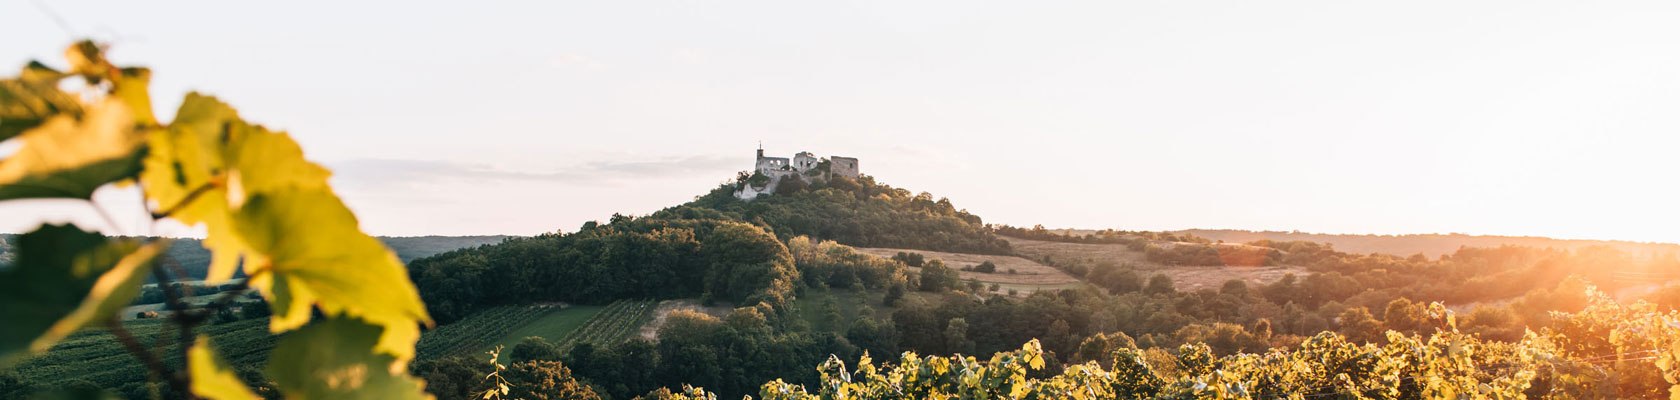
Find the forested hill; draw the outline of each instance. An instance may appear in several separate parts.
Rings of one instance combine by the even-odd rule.
[[[782,240],[801,235],[861,247],[887,247],[968,253],[1009,254],[1009,244],[994,235],[985,225],[980,217],[955,207],[948,199],[935,197],[925,192],[918,194],[877,182],[873,177],[864,176],[856,180],[839,177],[807,184],[802,181],[780,185],[776,194],[744,202],[731,195],[741,182],[723,185],[688,205],[693,207],[717,210],[737,219],[767,226]]]
[[[989,232],[979,217],[954,208],[949,201],[880,184],[867,176],[858,180],[835,178],[808,184],[782,184],[779,193],[747,202],[731,196],[735,185],[724,185],[691,202],[639,217],[616,215],[604,223],[588,222],[576,232],[510,239],[498,244],[449,252],[410,262],[410,272],[433,315],[445,323],[487,306],[548,301],[603,303],[626,298],[674,298],[697,297],[750,305],[762,302],[778,308],[788,301],[798,277],[784,243],[799,235],[857,246],[926,249],[956,252],[1008,254],[1008,243]]]
[[[509,239],[498,244],[458,250],[412,261],[408,268],[432,315],[445,324],[487,306],[555,301],[588,304],[605,304],[617,299],[698,297],[705,301],[720,300],[738,304],[765,304],[779,308],[790,302],[798,278],[791,255],[780,241],[761,227],[737,221],[716,211],[678,206],[639,218],[616,216],[606,223],[587,222],[579,231]]]
[[[404,263],[420,258],[458,249],[497,243],[509,237],[504,235],[490,236],[427,236],[405,237],[378,237],[386,246],[390,247]],[[204,279],[211,254],[200,243],[199,239],[175,239],[167,253],[178,262],[191,279]],[[11,248],[10,243],[16,235],[12,234],[0,234],[0,264],[11,260]]]
[[[1511,246],[1573,250],[1595,246],[1606,246],[1637,257],[1667,256],[1680,254],[1680,244],[1618,241],[1554,239],[1545,237],[1487,236],[1456,234],[1365,235],[1349,234],[1326,234],[1298,232],[1193,229],[1174,232],[1230,243],[1245,243],[1261,240],[1280,242],[1303,241],[1329,244],[1339,251],[1360,254],[1378,253],[1405,256],[1421,253],[1431,258],[1453,253],[1462,247],[1475,247],[1488,248]]]

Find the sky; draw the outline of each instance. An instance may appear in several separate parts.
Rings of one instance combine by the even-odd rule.
[[[1090,2],[894,1],[376,2],[0,1],[0,67],[37,59],[62,66],[61,49],[76,36],[109,41],[116,62],[152,66],[154,103],[164,118],[188,91],[209,92],[237,107],[244,118],[292,133],[310,157],[335,170],[332,182],[369,232],[381,235],[533,234],[568,230],[615,213],[641,215],[690,200],[751,167],[756,145],[780,157],[802,151],[859,158],[861,171],[891,185],[946,198],[993,223],[1138,230],[1218,228],[1346,233],[1460,233],[1680,242],[1680,111],[1680,3],[1664,1],[1579,2],[1575,1],[1094,1]],[[0,231],[23,232],[45,220],[101,226],[88,205],[64,200],[0,203]],[[108,188],[95,197],[125,233],[180,234],[191,229],[143,227],[135,192]]]

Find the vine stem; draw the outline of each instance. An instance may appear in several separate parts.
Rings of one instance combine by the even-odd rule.
[[[177,342],[179,355],[184,362],[188,359],[188,355],[195,340],[194,333],[194,328],[197,322],[188,315],[189,306],[185,304],[181,295],[172,285],[173,281],[167,272],[159,268],[152,268],[153,274],[164,294],[166,306],[171,312],[170,320],[178,327]],[[185,390],[188,386],[175,387],[183,397],[190,400],[196,398],[189,390]],[[179,268],[176,261],[166,254],[161,257],[166,264],[174,265]],[[190,377],[183,376],[178,378],[190,385]]]
[[[190,204],[205,193],[219,186],[222,179],[218,176],[203,184],[193,189],[176,204],[160,211],[152,213],[152,218],[156,220],[165,218],[169,216]]]

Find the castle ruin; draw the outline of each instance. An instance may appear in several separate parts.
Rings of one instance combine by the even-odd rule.
[[[855,179],[859,177],[858,159],[850,157],[831,156],[827,158],[822,158],[810,152],[803,151],[796,154],[793,158],[779,157],[766,157],[761,144],[756,155],[753,177],[762,176],[769,180],[761,186],[755,185],[750,181],[741,182],[735,193],[735,197],[745,200],[755,199],[758,195],[773,193],[784,179],[800,179],[808,181],[829,179],[832,175]]]

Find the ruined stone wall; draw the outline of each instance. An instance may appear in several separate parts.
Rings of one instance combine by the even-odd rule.
[[[858,159],[849,157],[830,156],[830,172],[836,176],[842,176],[854,179],[859,177]]]

